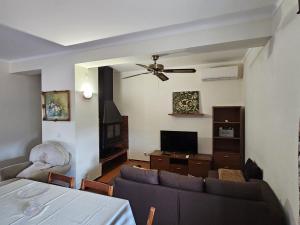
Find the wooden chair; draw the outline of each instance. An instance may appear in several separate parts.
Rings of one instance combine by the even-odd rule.
[[[102,194],[109,196],[112,196],[113,194],[113,186],[111,186],[107,184],[100,182],[88,180],[83,179],[81,183],[81,190],[91,191],[92,192]]]
[[[59,174],[53,173],[54,172],[49,172],[48,177],[48,183],[57,185],[62,186],[66,186],[70,188],[74,188],[75,184],[75,180],[74,177],[70,177]]]
[[[153,207],[151,207],[149,211],[149,213],[147,223],[146,225],[152,225],[153,223],[154,216],[155,212],[156,209]]]

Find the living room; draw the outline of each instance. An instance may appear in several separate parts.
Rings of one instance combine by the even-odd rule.
[[[148,23],[143,19],[143,29],[138,30],[133,24],[123,19],[127,17],[121,13],[118,22],[128,29],[122,33],[119,29],[104,30],[106,25],[102,23],[103,33],[117,31],[113,35],[99,38],[99,32],[92,35],[87,31],[98,24],[91,23],[79,32],[71,28],[72,21],[63,20],[59,13],[65,32],[55,30],[54,20],[44,21],[49,27],[38,28],[29,22],[33,21],[34,15],[25,15],[20,8],[26,8],[30,12],[45,12],[43,4],[48,7],[50,13],[57,8],[49,3],[21,3],[24,7],[15,7],[16,2],[5,3],[1,11],[1,45],[0,80],[1,129],[0,161],[9,160],[13,158],[27,156],[35,145],[49,141],[59,141],[71,155],[69,169],[66,175],[75,178],[75,186],[79,190],[82,178],[96,179],[102,176],[101,151],[101,139],[99,133],[99,115],[98,68],[109,66],[113,69],[113,101],[122,116],[128,116],[128,158],[137,165],[150,161],[150,154],[161,149],[160,130],[197,132],[197,153],[213,156],[213,106],[241,106],[245,109],[243,165],[250,157],[263,170],[263,178],[276,195],[290,224],[294,225],[298,223],[299,208],[298,165],[298,144],[300,105],[299,76],[299,27],[298,2],[293,0],[271,1],[239,1],[238,5],[230,1],[223,1],[219,4],[211,3],[207,4],[189,1],[185,16],[190,16],[189,20],[174,16],[171,24],[166,18],[160,18],[161,24]],[[40,91],[44,97],[50,92],[67,90],[69,94],[69,118],[65,121],[41,120]],[[179,117],[174,114],[173,101],[173,93],[193,91],[198,93],[198,103],[197,112],[201,115]],[[232,67],[242,68],[235,79],[207,81],[202,79],[208,69]],[[164,73],[169,79],[165,81],[161,80],[154,70],[149,70],[135,64],[149,65],[154,63],[152,55],[160,55],[157,64],[162,64],[167,69],[195,69],[196,73]],[[88,84],[93,96],[89,99],[83,98],[83,84]],[[157,205],[153,224],[161,224],[157,220],[162,214]],[[173,8],[178,16],[183,6],[177,1]],[[93,10],[91,6],[80,5],[81,9]],[[146,72],[150,73],[126,79],[129,76]],[[129,199],[134,217],[137,211]],[[74,12],[80,14],[81,10],[72,5]],[[28,18],[28,24],[22,22],[21,17]],[[165,3],[161,5],[165,10],[169,4]],[[141,15],[131,19],[146,18]],[[116,194],[120,193],[116,185]],[[190,224],[181,220],[181,224]],[[16,22],[13,18],[20,18]]]

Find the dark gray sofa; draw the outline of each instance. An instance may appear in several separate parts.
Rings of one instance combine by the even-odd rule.
[[[263,181],[259,181],[243,183],[227,182],[212,178],[207,178],[205,181],[201,178],[183,176],[163,171],[160,172],[156,171],[143,170],[125,166],[121,170],[121,175],[115,179],[114,188],[114,196],[129,200],[137,225],[145,225],[150,207],[154,206],[156,209],[154,221],[154,225],[285,225],[287,224],[282,207],[275,195],[267,183]]]

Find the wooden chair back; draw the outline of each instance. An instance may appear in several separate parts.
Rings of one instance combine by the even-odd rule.
[[[53,173],[54,172],[49,172],[48,177],[48,183],[57,185],[62,186],[66,186],[70,188],[74,188],[75,184],[75,180],[74,177],[70,177],[59,174]],[[67,185],[64,185],[65,184]]]
[[[100,182],[94,181],[83,179],[81,183],[81,190],[84,190],[93,192],[106,195],[108,196],[112,196],[113,194],[113,186],[111,186],[107,184]]]
[[[152,225],[153,223],[155,211],[156,209],[153,207],[151,207],[149,211],[149,213],[147,223],[146,225]]]

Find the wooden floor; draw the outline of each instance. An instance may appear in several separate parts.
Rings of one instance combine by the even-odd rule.
[[[96,180],[98,181],[109,184],[113,184],[112,183],[115,177],[117,177],[120,173],[121,166],[127,164],[125,165],[129,165],[134,166],[132,165],[138,166],[142,166],[140,167],[149,169],[150,167],[150,163],[145,161],[129,160],[123,164],[116,167],[108,172],[104,174],[99,178]]]

